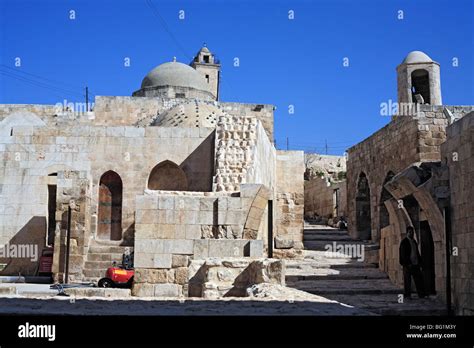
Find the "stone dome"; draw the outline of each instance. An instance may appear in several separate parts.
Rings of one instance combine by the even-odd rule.
[[[421,51],[411,51],[406,57],[401,64],[425,63],[429,63],[434,61],[428,56],[428,55]]]
[[[147,74],[143,80],[141,86],[142,89],[148,87],[174,86],[192,88],[199,90],[208,91],[208,85],[204,77],[191,67],[182,63],[176,62],[167,62],[156,67]]]
[[[161,113],[151,125],[153,126],[174,127],[192,127],[215,128],[217,122],[218,116],[227,115],[226,113],[217,103],[197,100],[192,100],[176,106]]]

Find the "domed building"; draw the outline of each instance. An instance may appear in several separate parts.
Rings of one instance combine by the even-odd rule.
[[[142,78],[140,88],[130,96],[97,96],[92,109],[77,112],[74,105],[0,105],[0,134],[3,143],[9,143],[6,153],[4,173],[9,173],[0,186],[1,202],[9,202],[0,218],[2,244],[17,240],[28,240],[45,248],[54,248],[52,274],[56,281],[95,281],[104,275],[107,265],[102,260],[112,260],[123,251],[133,249],[135,259],[134,296],[216,296],[199,285],[191,282],[188,276],[188,266],[197,270],[194,264],[210,258],[242,257],[246,263],[257,258],[294,256],[301,252],[303,224],[303,175],[299,178],[293,173],[304,172],[303,152],[297,151],[276,151],[273,138],[274,106],[261,103],[238,103],[221,101],[219,93],[220,62],[208,48],[203,46],[188,65],[177,61],[165,62],[152,69]],[[3,260],[8,265],[0,273],[4,275],[34,275],[38,265],[24,260]],[[167,285],[155,280],[157,272],[168,272]]]

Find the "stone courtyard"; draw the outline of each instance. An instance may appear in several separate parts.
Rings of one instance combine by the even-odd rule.
[[[120,262],[124,253],[134,255],[134,275],[128,290],[86,286],[66,289],[69,299],[58,299],[48,285],[32,285],[32,279],[40,278],[38,261],[12,257],[0,257],[0,313],[31,314],[122,314],[128,312],[150,315],[172,314],[433,315],[446,314],[446,299],[451,298],[455,314],[474,315],[474,209],[472,201],[474,106],[448,106],[442,104],[440,66],[422,51],[410,52],[397,68],[399,105],[409,105],[407,114],[401,109],[386,126],[347,150],[347,156],[331,156],[276,149],[274,142],[274,105],[226,102],[219,99],[220,64],[206,45],[199,50],[189,65],[172,60],[151,69],[132,96],[96,96],[94,109],[81,112],[64,105],[0,105],[0,245],[36,245],[40,251],[52,251],[51,278],[58,284],[96,284],[113,262]],[[424,263],[422,271],[429,298],[401,300],[403,283],[398,248],[408,226],[414,227]],[[363,253],[355,256],[340,252],[328,254],[330,247],[344,246]]]

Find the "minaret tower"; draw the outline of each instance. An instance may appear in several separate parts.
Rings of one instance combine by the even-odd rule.
[[[215,97],[217,101],[219,98],[219,88],[220,68],[220,64],[219,62],[206,46],[205,43],[193,60],[190,65],[197,71],[204,76],[209,86],[209,90]]]

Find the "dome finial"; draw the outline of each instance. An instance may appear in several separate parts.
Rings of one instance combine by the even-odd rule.
[[[176,62],[176,57],[174,56],[172,61],[175,62]]]
[[[206,42],[203,42],[203,47],[207,47],[207,46]]]

